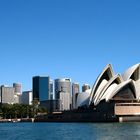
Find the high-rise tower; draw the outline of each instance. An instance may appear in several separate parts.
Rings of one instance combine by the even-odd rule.
[[[75,109],[76,108],[76,104],[78,93],[80,93],[79,83],[72,83],[72,108]]]
[[[60,99],[62,103],[62,108],[60,109],[64,110],[68,110],[72,108],[71,105],[72,105],[71,94],[71,79],[67,78],[64,78],[60,79],[56,79],[55,82],[55,99]]]
[[[51,90],[52,86],[50,84],[50,77],[46,76],[37,76],[33,77],[33,100],[36,100],[41,101],[48,100],[52,97],[49,96],[51,96],[51,92],[52,88]]]

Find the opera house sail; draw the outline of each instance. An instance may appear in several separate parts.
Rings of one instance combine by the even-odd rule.
[[[140,116],[140,101],[139,103],[140,97],[140,64],[137,64],[131,67],[124,72],[124,74],[115,74],[115,72],[114,72],[111,64],[108,64],[103,70],[97,78],[94,85],[93,85],[89,98],[89,107],[92,108],[98,112],[103,112],[100,114],[105,115],[104,112],[106,112],[114,117],[117,116],[118,118],[127,117],[131,117],[131,120],[134,116],[134,118],[139,114]]]

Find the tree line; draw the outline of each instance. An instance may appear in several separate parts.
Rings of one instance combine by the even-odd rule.
[[[1,118],[6,119],[21,118],[32,118],[39,113],[47,113],[47,110],[44,108],[40,106],[35,106],[33,103],[33,105],[17,104],[1,104],[0,107],[0,114]]]

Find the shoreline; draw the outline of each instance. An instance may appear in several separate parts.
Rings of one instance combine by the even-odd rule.
[[[34,118],[16,118],[14,119],[0,119],[0,123],[9,123],[22,122],[34,122]]]

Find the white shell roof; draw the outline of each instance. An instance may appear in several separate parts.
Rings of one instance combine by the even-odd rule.
[[[136,96],[135,84],[134,86],[133,80],[129,79],[130,80],[125,81],[120,84],[115,88],[113,88],[115,89],[111,91],[113,92],[108,93],[106,97],[106,101],[107,101],[113,98],[123,87],[129,84],[131,84],[133,87],[133,89]]]
[[[130,84],[133,91],[135,95],[136,99],[140,100],[140,77],[140,71],[136,71],[136,70],[140,69],[140,64],[137,64],[131,67],[127,70],[121,76],[120,74],[114,75],[114,73],[111,64],[108,64],[103,70],[98,77],[93,87],[92,88],[91,93],[89,99],[89,104],[90,106],[93,102],[95,106],[96,105],[97,105],[101,102],[99,101],[105,100],[106,102],[112,99],[121,89]],[[134,76],[139,76],[135,78],[137,79],[136,80],[130,79],[133,74],[134,74]],[[135,72],[137,73],[135,74],[133,73]],[[114,81],[118,80],[117,81],[117,82]]]
[[[99,95],[103,92],[102,91],[106,86],[108,82],[108,81],[104,79],[105,80],[102,80],[101,84],[99,86],[96,92],[96,97],[94,99],[94,105],[98,99]]]
[[[107,96],[106,95],[105,93],[108,93],[106,92],[108,89],[112,91],[112,87],[114,87],[112,85],[115,80],[117,80],[120,84],[123,80],[120,74],[118,74],[116,75],[110,79],[106,85],[98,96],[94,101],[95,106],[96,105]],[[116,83],[116,85],[117,85],[117,84]]]
[[[122,74],[122,78],[125,80],[131,79],[130,78],[131,76],[140,65],[139,63],[131,67],[124,72],[124,74]]]
[[[110,70],[111,74],[111,77],[115,76],[114,75],[113,68],[112,70],[112,65],[110,64],[108,64],[103,70],[99,76],[98,77],[92,89],[89,101],[89,106],[91,103],[92,102],[93,102],[98,93],[95,91],[97,91],[99,87],[97,87],[98,84],[100,80],[104,74],[107,70]],[[94,96],[94,97],[93,98],[93,96]]]

